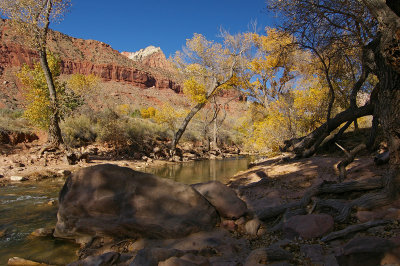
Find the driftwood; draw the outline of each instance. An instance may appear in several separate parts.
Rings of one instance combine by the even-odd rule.
[[[388,224],[392,222],[393,221],[387,220],[377,220],[375,221],[370,221],[365,223],[359,224],[351,225],[342,230],[336,231],[329,234],[322,238],[321,241],[326,242],[328,242],[338,238],[341,238],[353,233],[369,229],[369,228]]]

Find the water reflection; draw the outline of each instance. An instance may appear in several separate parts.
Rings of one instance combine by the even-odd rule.
[[[238,172],[247,169],[251,159],[248,157],[236,157],[232,158],[228,158],[220,160],[213,160],[195,161],[184,163],[167,165],[155,168],[150,167],[143,170],[158,176],[171,179],[175,181],[187,184],[191,184],[205,182],[212,180],[217,180],[223,183]]]

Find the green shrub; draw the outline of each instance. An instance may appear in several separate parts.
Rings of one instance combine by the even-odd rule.
[[[31,131],[31,127],[28,120],[24,118],[23,114],[24,112],[25,111],[19,109],[15,110],[8,109],[4,108],[0,108],[0,131],[10,131],[23,132],[27,132]]]
[[[135,109],[130,115],[131,117],[136,118],[140,118],[141,116],[141,111],[139,109]]]
[[[130,139],[134,139],[153,138],[155,139],[156,137],[169,138],[173,136],[168,133],[168,128],[162,125],[156,123],[151,120],[147,119],[135,118],[130,118],[128,121],[129,127],[127,128],[128,130],[128,135]]]
[[[97,134],[95,124],[87,115],[79,115],[81,116],[69,117],[62,122],[61,125],[64,140],[66,144],[72,147],[76,147],[86,145],[92,143],[96,140]]]
[[[127,140],[126,127],[126,119],[122,119],[117,113],[112,110],[108,109],[107,111],[101,112],[97,118],[96,130],[97,134],[97,141],[102,142],[106,142],[111,144],[116,147],[126,144]]]

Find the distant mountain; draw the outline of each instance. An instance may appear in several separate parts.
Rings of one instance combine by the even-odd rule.
[[[121,54],[125,55],[126,56],[130,59],[136,62],[138,62],[144,65],[152,68],[156,68],[160,69],[169,70],[172,68],[171,64],[168,62],[165,56],[160,47],[150,46],[147,47],[136,52],[122,52]]]

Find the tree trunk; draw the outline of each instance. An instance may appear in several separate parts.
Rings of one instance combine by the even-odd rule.
[[[217,124],[217,120],[215,117],[214,121],[213,136],[213,148],[216,149],[218,148],[217,139],[217,133],[218,129]]]
[[[397,197],[400,189],[400,92],[400,18],[398,13],[399,9],[399,5],[394,4],[394,1],[376,0],[360,0],[368,7],[372,14],[378,20],[380,33],[377,38],[378,44],[374,51],[376,67],[376,74],[379,80],[378,100],[377,111],[379,121],[389,145],[390,161],[390,169],[385,178],[385,188],[383,193],[377,194],[365,195],[359,199],[356,205],[368,208],[379,205],[386,204]]]
[[[229,77],[227,78],[222,82],[218,82],[215,76],[214,81],[214,82],[212,86],[208,91],[206,95],[206,100],[205,102],[196,104],[185,118],[175,135],[171,145],[171,153],[172,157],[175,154],[176,146],[178,143],[191,119],[204,107],[217,90],[219,88],[223,85],[227,83],[233,76],[233,70],[234,62],[231,67]]]
[[[59,125],[59,119],[57,101],[57,96],[52,74],[48,65],[47,58],[46,49],[42,48],[39,52],[40,58],[40,63],[44,73],[46,80],[49,92],[50,103],[51,115],[49,121],[48,138],[48,142],[50,146],[58,147],[63,144],[61,132]]]
[[[177,132],[175,133],[173,141],[171,145],[171,151],[172,155],[173,155],[176,149],[176,146],[186,129],[187,126],[193,117],[204,107],[207,102],[203,102],[205,103],[199,103],[194,106],[189,113],[185,118],[182,123]]]

